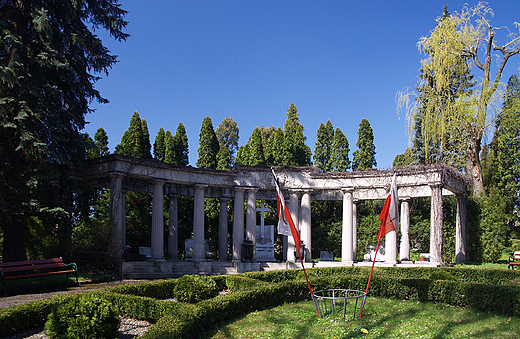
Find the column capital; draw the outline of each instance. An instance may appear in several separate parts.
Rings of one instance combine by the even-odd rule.
[[[112,173],[108,174],[109,178],[123,178],[126,176],[122,173]]]
[[[343,193],[353,193],[355,189],[354,187],[342,187],[341,189]]]
[[[246,189],[246,187],[240,186],[236,186],[233,188],[235,192],[244,192]]]
[[[442,189],[444,186],[444,184],[440,183],[433,183],[429,184],[430,188],[435,189],[435,188],[440,189]]]
[[[411,197],[409,196],[403,196],[401,197],[400,195],[399,200],[403,202],[407,202],[411,200]]]
[[[223,197],[219,198],[219,201],[222,202],[226,202],[232,199],[228,198],[230,197]]]
[[[155,179],[151,182],[155,185],[157,184],[161,185],[163,185],[167,182],[165,180]]]
[[[253,192],[254,193],[258,192],[259,190],[259,188],[255,187],[247,187],[243,189],[249,193]]]
[[[196,189],[200,189],[204,190],[209,186],[206,184],[196,184],[194,185]]]

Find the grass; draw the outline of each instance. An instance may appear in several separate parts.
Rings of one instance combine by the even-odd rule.
[[[328,338],[332,339],[363,338],[478,338],[517,338],[520,331],[520,318],[454,307],[449,305],[369,297],[361,320],[350,320],[333,322],[329,317],[321,319],[317,317],[312,300],[280,306],[275,308],[251,313],[233,322],[226,324],[202,338],[207,339],[270,338]]]

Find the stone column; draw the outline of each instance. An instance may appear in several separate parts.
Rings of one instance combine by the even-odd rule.
[[[463,263],[467,261],[467,195],[457,195],[457,205],[456,228],[456,243],[455,247],[456,263],[458,264]]]
[[[246,218],[246,239],[253,241],[253,261],[256,261],[256,226],[257,222],[256,213],[256,196],[258,189],[254,188],[255,189],[248,189],[247,205]]]
[[[110,239],[111,243],[110,248],[110,254],[113,259],[122,259],[124,251],[124,246],[127,245],[123,243],[123,233],[125,214],[125,209],[122,185],[123,175],[110,175],[110,210],[112,222],[112,226],[110,230]]]
[[[401,204],[401,215],[400,219],[401,223],[401,234],[400,251],[399,249],[400,257],[400,261],[410,261],[410,251],[409,228],[410,224],[409,205],[410,197],[403,197]]]
[[[227,217],[228,219],[227,204],[230,198],[220,198],[219,225],[219,260],[224,261],[228,260],[228,222]]]
[[[342,262],[349,263],[353,263],[353,222],[353,194],[354,188],[350,187],[342,188],[343,196],[343,217],[342,224],[343,222],[342,231]]]
[[[397,262],[397,229],[394,231],[392,231],[386,234],[385,239],[385,263],[394,264],[398,263]]]
[[[159,181],[155,181],[153,184],[152,211],[151,243],[151,259],[163,259],[164,253],[164,234],[163,230],[164,226],[163,205],[163,188],[164,182]]]
[[[312,190],[304,190],[301,201],[301,216],[300,221],[301,235],[301,239],[305,246],[305,261],[310,263],[311,259],[311,249],[312,245],[311,240],[312,242],[311,235],[311,196]]]
[[[234,189],[235,193],[234,204],[233,225],[232,254],[232,260],[238,261],[241,260],[241,246],[244,240],[244,193],[245,189],[238,187]]]
[[[294,190],[290,190],[289,193],[289,206],[288,206],[290,214],[295,226],[296,230],[299,231],[299,201],[298,192]],[[287,254],[287,261],[291,261],[293,262],[300,259],[295,258],[294,252],[295,250],[295,242],[293,237],[289,235],[288,239]]]
[[[178,257],[178,196],[174,195],[170,195],[169,206],[168,229],[168,259],[176,260]]]
[[[353,232],[352,236],[353,248],[353,260],[357,262],[357,250],[356,252],[357,246],[357,205],[358,199],[354,197],[353,201],[352,210],[352,224]]]
[[[431,202],[430,245],[430,262],[443,263],[442,251],[443,239],[443,217],[442,194],[442,185],[438,184],[434,185],[431,185]]]
[[[204,204],[204,192],[208,185],[197,184],[195,185],[194,208],[194,217],[193,240],[193,257],[194,261],[202,261],[205,259],[204,242]]]

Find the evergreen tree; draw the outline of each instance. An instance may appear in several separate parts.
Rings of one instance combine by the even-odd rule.
[[[375,157],[376,151],[375,151],[373,131],[368,120],[363,119],[359,125],[358,134],[358,139],[356,143],[358,150],[355,151],[353,155],[354,157],[352,166],[353,170],[357,171],[361,171],[371,169],[377,166],[377,163]]]
[[[106,73],[117,60],[93,33],[95,29],[107,29],[111,36],[120,41],[125,40],[129,36],[122,31],[127,24],[124,20],[126,11],[122,10],[116,0],[72,2],[68,1],[2,0],[0,4],[0,97],[2,101],[0,108],[0,183],[0,227],[3,234],[3,261],[26,260],[26,246],[24,236],[24,221],[33,216],[53,212],[61,217],[51,221],[52,230],[58,229],[61,241],[71,234],[71,225],[76,168],[83,166],[85,145],[85,138],[78,132],[84,128],[86,114],[90,112],[89,103],[94,100],[103,103],[107,102],[94,87],[98,73]],[[69,250],[62,246],[63,253]]]
[[[414,158],[412,157],[410,148],[407,148],[404,154],[399,154],[395,157],[393,161],[392,168],[400,168],[408,166],[413,164],[414,162]]]
[[[217,154],[217,169],[222,170],[230,169],[229,168],[231,160],[229,155],[229,151],[225,148],[221,148]]]
[[[237,165],[241,165],[248,166],[249,164],[249,144],[245,144],[245,145],[240,146],[235,160],[235,164]]]
[[[279,128],[274,130],[269,137],[266,150],[266,163],[269,165],[273,165],[278,166],[283,165],[282,154],[283,156],[283,150],[284,134],[283,129]]]
[[[175,135],[173,139],[174,151],[174,158],[173,163],[177,165],[187,166],[189,163],[189,149],[188,140],[184,125],[181,123],[179,123]]]
[[[195,165],[199,168],[206,168],[217,169],[217,154],[219,150],[219,144],[215,132],[213,128],[212,122],[210,117],[205,117],[203,120],[202,125],[199,136],[199,140],[198,159]]]
[[[96,132],[95,134],[94,141],[95,141],[96,153],[98,157],[101,157],[109,154],[108,140],[108,136],[103,128],[99,128]]]
[[[165,134],[164,142],[165,144],[165,157],[164,162],[168,163],[175,164],[175,157],[176,159],[175,152],[175,143],[174,138],[169,130],[167,130]]]
[[[146,120],[142,118],[141,125],[142,138],[143,148],[143,158],[148,159],[152,159],[151,149],[150,136]]]
[[[306,138],[303,134],[304,128],[300,123],[297,108],[293,103],[291,103],[286,114],[287,118],[284,124],[284,138],[282,150],[282,164],[289,166],[307,166],[311,164],[311,149],[305,144]]]
[[[314,158],[314,165],[324,172],[328,172],[332,170],[331,162],[332,146],[334,139],[334,130],[332,124],[329,119],[326,124],[321,123],[317,131],[317,138],[315,147]]]
[[[249,158],[248,165],[253,166],[265,165],[266,164],[264,156],[264,152],[262,142],[262,138],[261,133],[258,127],[253,130],[250,142],[248,158]]]
[[[166,149],[165,140],[165,132],[163,127],[160,127],[160,128],[155,139],[153,150],[154,150],[154,158],[160,161],[165,161],[165,153]]]
[[[228,156],[222,158],[223,154],[220,159],[229,158],[229,164],[225,168],[231,167],[234,163],[235,154],[238,149],[239,131],[238,127],[238,123],[230,116],[223,118],[221,123],[217,127],[215,133],[217,137],[219,143],[220,149],[224,149],[228,151]]]
[[[350,168],[349,152],[350,150],[348,141],[346,137],[340,129],[341,128],[337,128],[335,132],[333,137],[333,141],[331,147],[331,153],[329,161],[330,165],[330,171],[343,172]]]

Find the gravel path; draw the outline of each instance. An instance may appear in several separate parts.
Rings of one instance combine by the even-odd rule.
[[[124,284],[130,284],[144,282],[144,280],[120,280],[111,282],[94,284],[84,282],[79,286],[53,292],[19,295],[4,297],[0,297],[0,309],[23,304],[35,300],[44,299],[59,295],[75,293],[116,286]],[[121,321],[120,325],[118,338],[123,339],[135,338],[143,335],[151,324],[146,321],[138,320],[124,317],[120,317]],[[35,328],[21,332],[5,337],[7,339],[23,338],[38,339],[48,338],[43,331],[43,325]]]

